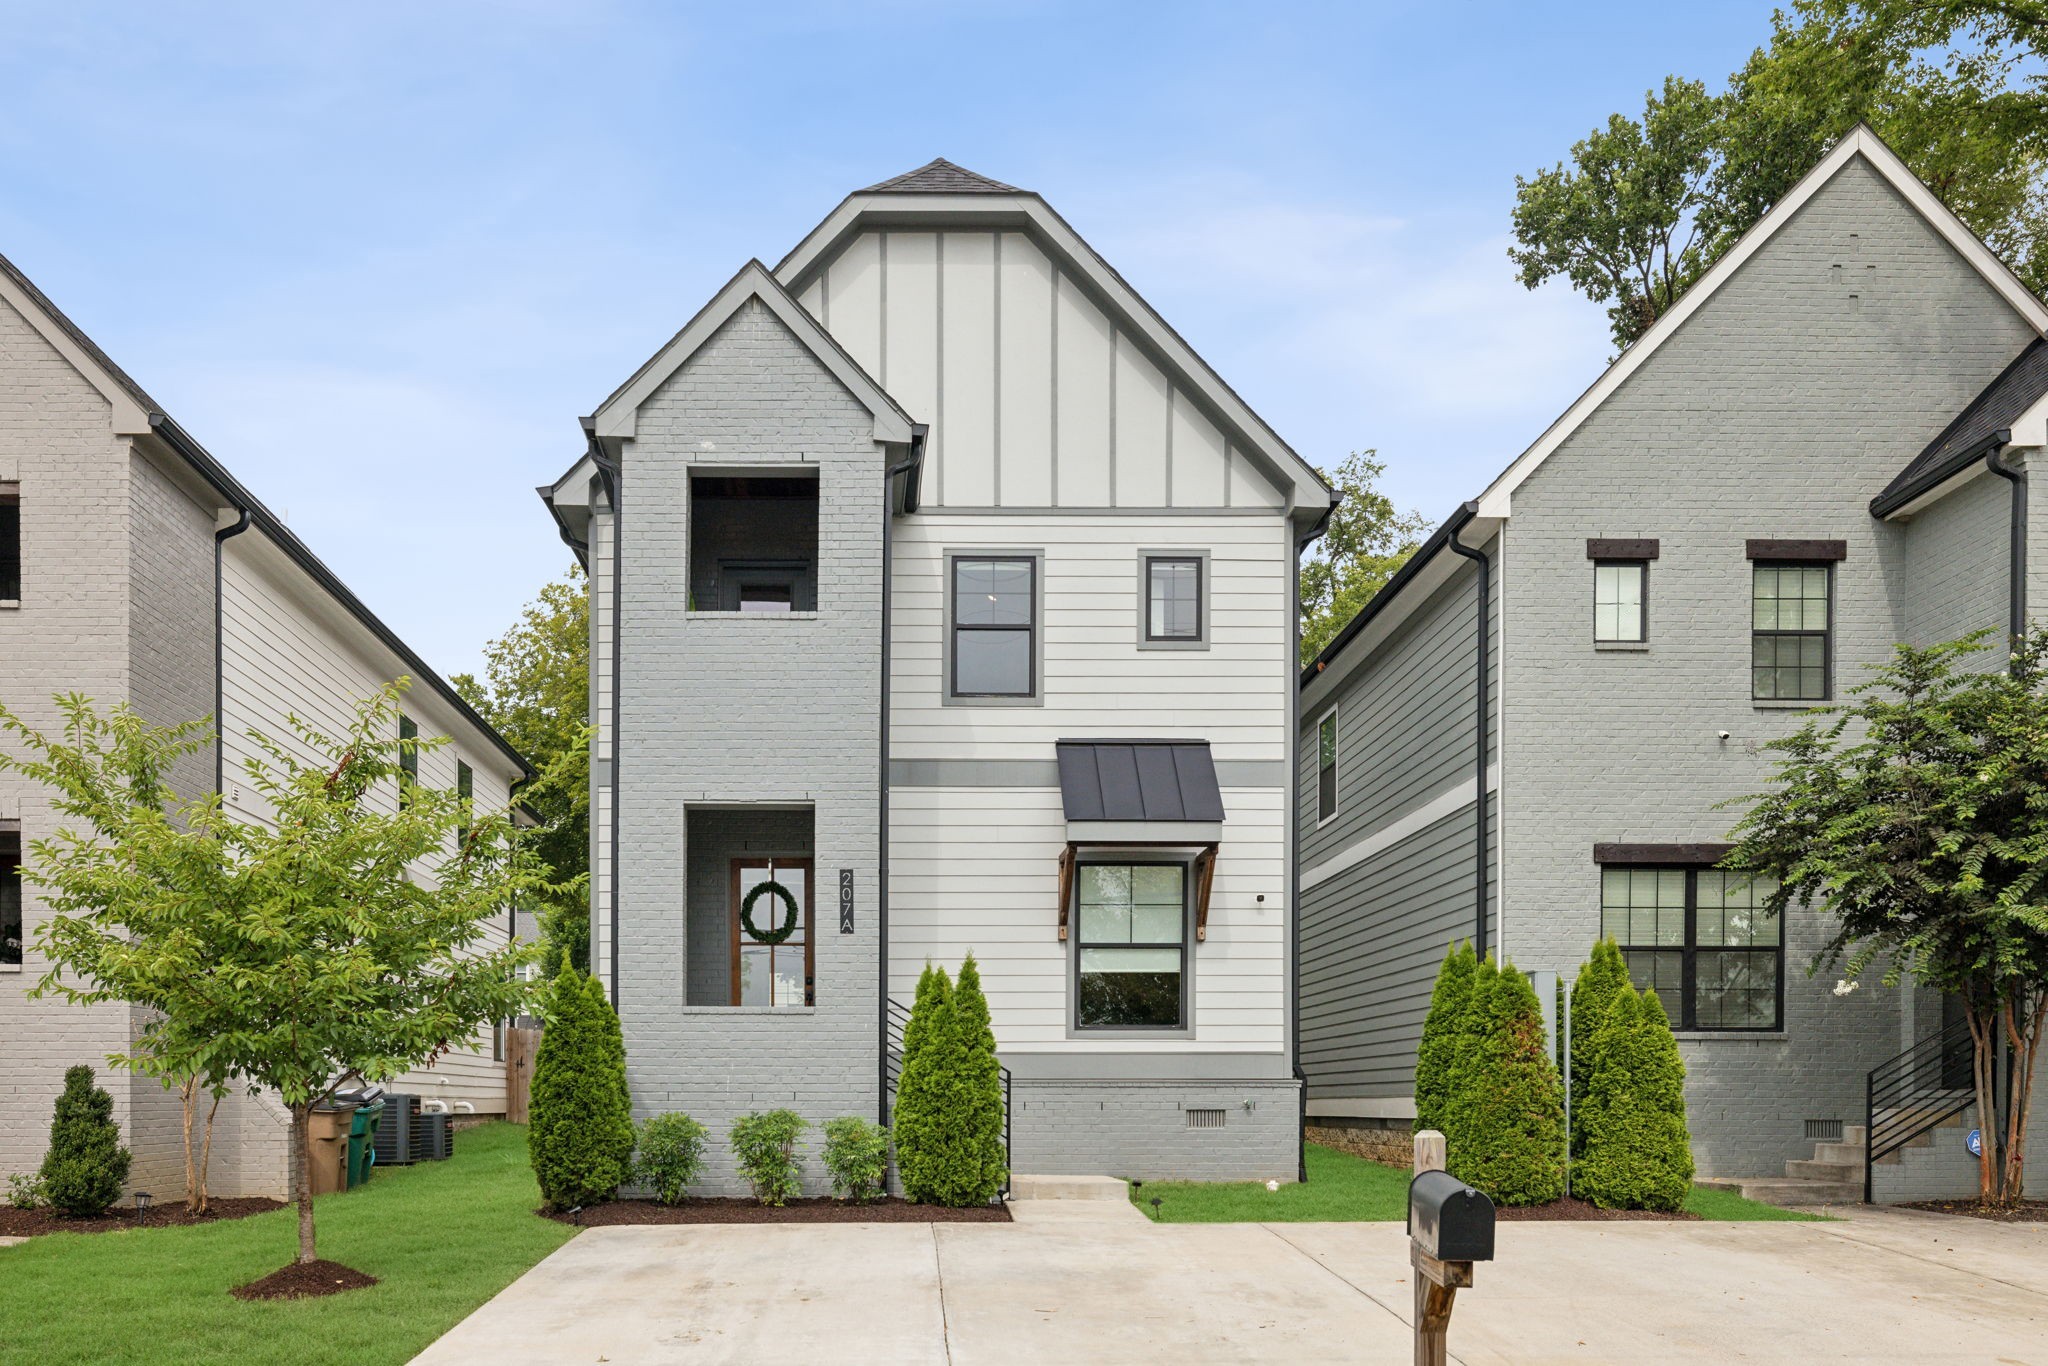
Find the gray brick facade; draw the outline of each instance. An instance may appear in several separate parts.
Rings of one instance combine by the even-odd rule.
[[[1053,1174],[1108,1174],[1130,1179],[1216,1180],[1295,1179],[1298,1169],[1298,1087],[1293,1081],[1031,1081],[1014,1082],[1012,1095],[1014,1111],[1013,1168],[1019,1172]],[[1190,1110],[1222,1115],[1218,1127],[1192,1127]]]

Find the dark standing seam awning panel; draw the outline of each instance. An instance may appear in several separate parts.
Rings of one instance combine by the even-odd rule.
[[[1206,741],[1061,741],[1056,745],[1065,819],[1069,821],[1140,821],[1221,822],[1225,815],[1210,747]]]

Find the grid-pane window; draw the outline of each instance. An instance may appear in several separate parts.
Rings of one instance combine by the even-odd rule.
[[[1773,884],[1721,869],[1609,867],[1602,869],[1602,934],[1618,941],[1636,987],[1655,991],[1675,1027],[1698,1030],[1767,1030],[1778,1028],[1783,964],[1782,937],[1778,918],[1764,906]]]
[[[1081,864],[1076,881],[1076,1026],[1083,1029],[1172,1029],[1184,1026],[1187,876],[1185,864]]]
[[[400,751],[399,755],[401,808],[409,804],[412,786],[417,782],[418,772],[417,725],[410,717],[400,714],[399,726]]]
[[[8,832],[0,835],[0,966],[19,967],[23,961],[24,923],[22,909],[22,892],[19,868],[20,843],[18,834]]]
[[[19,600],[21,589],[20,507],[18,485],[11,483],[0,483],[0,600]]]
[[[1752,697],[1770,700],[1825,700],[1829,695],[1829,638],[1831,626],[1831,566],[1825,564],[1757,565],[1753,566],[1752,615]]]
[[[1647,564],[1643,562],[1597,562],[1595,566],[1595,640],[1601,642],[1640,642],[1646,639],[1645,620],[1645,595]]]
[[[953,628],[951,694],[956,697],[1034,697],[1036,690],[1036,561],[1027,557],[963,557],[953,560],[952,605]]]
[[[1336,711],[1324,715],[1318,726],[1317,784],[1317,802],[1318,822],[1326,820],[1335,814],[1338,794],[1337,780],[1338,720]]]
[[[1202,637],[1202,564],[1199,557],[1155,557],[1146,558],[1146,639],[1152,641],[1199,641]]]
[[[456,792],[459,799],[465,803],[473,803],[474,785],[473,771],[470,765],[458,760]],[[465,819],[458,827],[457,834],[458,847],[467,844],[470,828],[469,822]]]

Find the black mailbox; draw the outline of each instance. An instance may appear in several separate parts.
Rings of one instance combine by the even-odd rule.
[[[1411,1180],[1408,1231],[1418,1251],[1445,1262],[1473,1262],[1494,1259],[1495,1211],[1491,1198],[1442,1171],[1429,1171],[1418,1174]]]

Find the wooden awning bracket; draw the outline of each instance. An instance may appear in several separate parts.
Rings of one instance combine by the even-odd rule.
[[[1070,907],[1073,901],[1077,845],[1069,841],[1065,846],[1059,861],[1058,939],[1063,943],[1068,939]]]
[[[1219,845],[1213,842],[1202,846],[1193,861],[1192,868],[1195,879],[1195,940],[1204,943]],[[1063,943],[1069,939],[1070,916],[1075,890],[1075,881],[1079,844],[1070,840],[1065,845],[1059,859],[1058,940]]]

